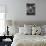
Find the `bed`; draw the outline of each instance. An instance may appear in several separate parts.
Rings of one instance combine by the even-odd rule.
[[[14,35],[13,41],[11,45],[12,46],[46,46],[46,34],[45,36],[39,35],[27,35],[26,33],[26,35],[18,33]],[[20,26],[22,25],[21,23]],[[24,23],[23,22],[23,24],[24,24]]]
[[[25,35],[17,34],[14,36],[13,43],[12,42],[11,46],[46,46],[46,36],[34,35]]]

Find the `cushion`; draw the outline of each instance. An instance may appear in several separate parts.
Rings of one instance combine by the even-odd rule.
[[[44,28],[45,34],[46,32],[46,25],[43,25],[42,28]]]
[[[46,34],[46,25],[44,25],[42,26],[42,30],[44,34],[45,36]]]
[[[9,26],[9,35],[14,35],[19,32],[19,28],[14,26]]]
[[[32,28],[32,25],[28,25],[24,24],[24,27],[29,28],[33,29]]]
[[[24,34],[24,30],[25,32],[24,27],[19,27],[19,32],[20,34]]]
[[[24,24],[25,29],[30,31],[27,31],[31,33],[29,34],[32,34],[32,25],[30,25]]]
[[[41,34],[41,28],[38,26],[34,27],[32,27],[32,35],[37,35]]]
[[[41,34],[43,37],[45,30],[43,26],[42,24],[41,29]]]
[[[25,30],[24,34],[29,35],[33,34],[32,33],[32,29],[30,28],[26,28],[25,26]]]
[[[22,34],[30,35],[32,32],[31,33],[31,28],[21,27],[19,27],[19,33]]]

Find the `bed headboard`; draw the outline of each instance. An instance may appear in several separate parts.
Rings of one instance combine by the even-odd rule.
[[[21,26],[25,25],[23,24],[32,25],[34,24],[39,25],[45,25],[46,23],[46,21],[15,21],[15,24]]]
[[[31,24],[34,25],[32,24],[41,25],[45,25],[46,23],[46,21],[18,21],[10,20],[6,20],[6,23],[9,25],[15,25],[24,26],[24,24],[31,25]]]

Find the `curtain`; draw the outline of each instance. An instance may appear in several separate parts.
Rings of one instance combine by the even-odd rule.
[[[3,35],[3,33],[5,30],[5,6],[4,5],[0,5],[0,35]]]

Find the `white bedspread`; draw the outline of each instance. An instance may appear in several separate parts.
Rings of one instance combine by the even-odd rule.
[[[16,34],[14,37],[13,41],[11,45],[12,46],[46,46],[46,36],[34,35],[24,35]]]

